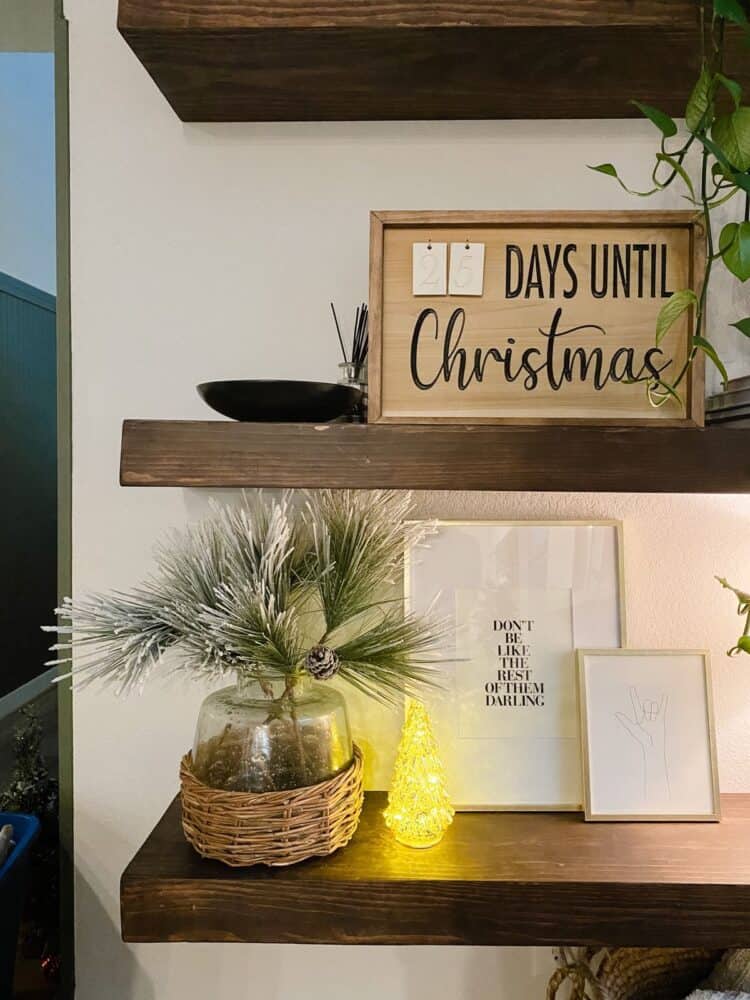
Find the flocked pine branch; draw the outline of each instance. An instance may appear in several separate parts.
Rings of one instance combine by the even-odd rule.
[[[302,515],[296,512],[288,494],[278,501],[245,498],[240,507],[214,507],[211,518],[172,535],[156,551],[157,571],[150,580],[128,593],[113,593],[67,602],[57,611],[62,623],[53,629],[64,639],[52,647],[59,655],[53,663],[69,663],[76,652],[74,674],[84,681],[106,679],[125,691],[141,686],[166,650],[173,650],[175,669],[210,678],[232,671],[252,676],[272,671],[294,676],[302,671],[311,642],[331,643],[337,634],[347,636],[337,651],[343,677],[356,688],[388,702],[401,693],[415,694],[432,680],[429,656],[438,646],[446,630],[423,619],[404,615],[379,595],[401,570],[404,548],[424,534],[424,526],[405,523],[411,505],[408,496],[387,490],[369,494],[324,492],[309,495]],[[364,613],[380,606],[376,624]],[[319,630],[311,636],[311,622],[320,621]]]
[[[215,524],[220,532],[231,579],[250,583],[255,588],[265,588],[274,594],[278,605],[286,606],[293,597],[295,589],[307,587],[310,582],[303,574],[310,543],[305,526],[300,518],[294,514],[291,494],[286,491],[280,499],[269,504],[260,492],[253,496],[243,495],[243,503],[239,506],[213,506]]]
[[[392,491],[376,491],[370,494],[359,491],[336,491],[324,490],[311,495],[308,500],[306,519],[312,540],[311,559],[314,565],[330,567],[317,579],[329,633],[369,608],[382,594],[384,587],[394,582],[401,571],[405,547],[418,541],[425,535],[426,525],[408,521],[411,505],[411,495]]]
[[[168,649],[175,649],[178,655],[177,667],[188,666],[193,675],[214,676],[232,667],[231,657],[210,628],[206,628],[199,611],[216,603],[218,590],[227,575],[226,549],[215,521],[206,520],[182,532],[173,532],[155,549],[156,575],[129,593],[113,592],[72,601],[68,599],[56,612],[63,624],[45,629],[56,632],[66,640],[55,644],[51,649],[59,655],[50,665],[71,663],[76,649],[76,675],[82,684],[98,680],[114,683],[120,693],[140,688]]]
[[[46,631],[56,632],[60,640],[50,648],[57,656],[45,665],[64,665],[72,663],[74,647],[76,651],[76,673],[83,683],[96,680],[113,681],[123,693],[141,685],[164,653],[178,641],[180,636],[159,611],[157,591],[147,585],[128,594],[114,593],[93,596],[74,602],[67,598],[56,612],[61,624],[45,627]],[[72,629],[75,622],[75,637]]]
[[[285,607],[268,585],[250,585],[242,581],[233,581],[224,585],[214,609],[203,608],[202,617],[214,635],[218,637],[230,655],[239,673],[259,674],[270,672],[293,673],[300,669],[305,650],[301,637],[298,608],[294,605]]]
[[[382,702],[393,703],[403,694],[416,697],[427,688],[439,687],[435,667],[435,649],[448,634],[449,627],[447,623],[433,621],[392,609],[384,614],[383,619],[365,631],[337,647],[340,663],[340,676],[360,691]]]

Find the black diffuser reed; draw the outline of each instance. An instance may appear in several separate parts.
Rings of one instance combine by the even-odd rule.
[[[364,302],[356,308],[352,339],[351,353],[348,358],[344,341],[334,304],[331,301],[330,305],[343,358],[343,365],[348,367],[348,372],[352,381],[362,381],[363,370],[367,359],[368,347],[368,306]]]

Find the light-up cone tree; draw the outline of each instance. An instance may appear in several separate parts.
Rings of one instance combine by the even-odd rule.
[[[426,848],[438,844],[455,815],[447,793],[444,771],[429,716],[423,704],[417,701],[410,701],[398,750],[387,808],[384,813],[386,823],[400,843],[415,848]]]

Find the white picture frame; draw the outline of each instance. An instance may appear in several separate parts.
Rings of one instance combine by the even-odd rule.
[[[627,822],[690,821],[720,821],[720,805],[709,652],[703,651],[579,649],[578,654],[578,679],[582,750],[585,817],[589,821]]]
[[[575,649],[585,645],[617,648],[626,642],[623,529],[620,521],[438,521],[425,540],[405,553],[405,604],[410,611],[448,619],[454,627],[437,654],[440,690],[423,698],[433,720],[453,803],[460,811],[579,811],[583,808]],[[510,652],[527,653],[523,684],[501,680],[497,703],[488,706],[486,685],[517,674],[500,673],[500,654],[507,652],[506,633],[494,634],[496,624],[523,618],[532,623],[535,638]],[[541,686],[542,704],[533,701]],[[584,638],[598,636],[595,643]]]

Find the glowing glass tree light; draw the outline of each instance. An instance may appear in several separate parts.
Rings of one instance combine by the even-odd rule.
[[[384,813],[386,823],[400,843],[415,848],[427,848],[438,843],[453,820],[454,812],[447,794],[444,773],[430,719],[423,704],[411,700],[408,707],[397,755],[391,789],[388,798],[388,806]]]

